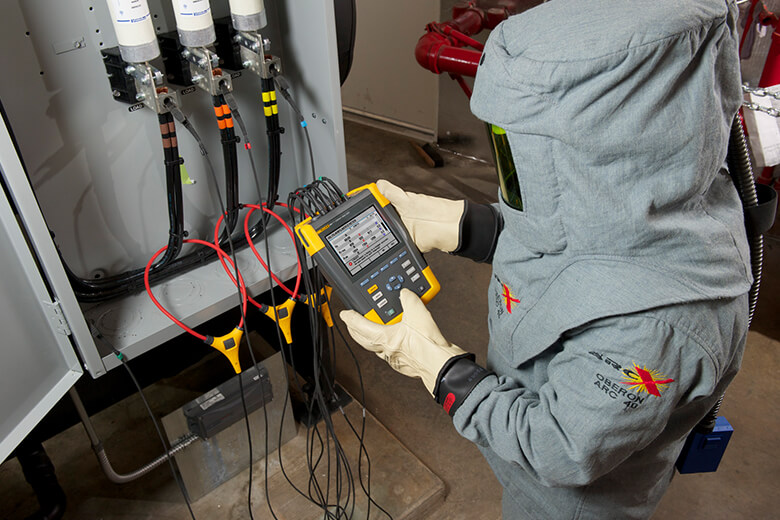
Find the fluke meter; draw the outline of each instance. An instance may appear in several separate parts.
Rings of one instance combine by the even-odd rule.
[[[346,305],[359,312],[371,321],[382,324],[391,324],[401,320],[400,289],[405,288],[414,291],[426,304],[439,292],[440,285],[409,235],[399,215],[372,182],[349,192],[347,200],[326,213],[307,218],[295,227],[295,231],[308,253],[319,265]]]

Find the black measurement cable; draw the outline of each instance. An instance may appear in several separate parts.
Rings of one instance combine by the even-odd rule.
[[[283,75],[272,65],[271,69],[273,80],[277,88],[291,108],[298,117],[300,126],[302,127],[307,144],[308,151],[310,162],[312,181],[316,180],[315,164],[313,150],[307,122],[305,117],[290,93],[290,87],[289,83]]]
[[[251,500],[252,492],[253,466],[253,450],[249,415],[246,406],[241,374],[238,374],[240,387],[241,398],[247,434],[249,457],[249,469],[247,502],[250,518],[254,519]],[[208,172],[213,180],[222,215],[227,217],[227,212],[218,186],[216,174],[205,147],[198,133],[190,123],[186,124],[180,121],[190,133],[197,143],[203,157],[206,163]],[[239,271],[236,252],[231,234],[227,233],[227,238],[234,269],[235,280],[239,280]],[[244,334],[252,360],[258,374],[260,374],[249,334]],[[263,405],[266,433],[266,452],[265,457],[267,461],[267,432],[268,424],[267,409]],[[267,496],[267,504],[273,518],[278,519]],[[261,399],[266,403],[265,392],[260,379]],[[244,322],[246,325],[246,318],[241,300],[239,307]],[[237,284],[237,292],[240,301],[242,297],[239,284]],[[178,119],[176,112],[172,111],[174,115]]]
[[[323,355],[323,338],[328,337],[319,333],[320,319],[319,314],[315,308],[310,310],[311,314],[310,318],[311,336],[317,341],[312,352],[314,371],[313,381],[314,389],[309,407],[310,416],[316,408],[325,426],[325,437],[324,441],[317,425],[310,429],[307,436],[307,462],[310,474],[309,486],[310,494],[313,490],[326,507],[335,508],[335,514],[328,511],[326,518],[341,518],[349,516],[350,501],[354,511],[354,491],[352,475],[346,455],[338,441],[325,399],[322,383],[327,383],[330,395],[334,395],[334,389],[322,372],[320,361]],[[309,294],[320,294],[324,286],[316,268],[310,268],[308,263],[309,259],[305,257],[307,262],[304,283]],[[330,439],[333,439],[335,450],[336,480],[336,501],[334,505],[329,501],[331,465],[330,456]],[[324,495],[316,476],[317,469],[322,460],[323,455],[326,456],[326,487]],[[347,481],[347,498],[345,503],[341,504],[342,484],[342,467]],[[315,451],[319,445],[320,453],[315,455]],[[310,277],[309,271],[314,271],[314,275]]]
[[[365,389],[359,365],[353,351],[340,328],[334,323],[337,332],[352,357],[358,372],[361,391],[361,399],[363,403],[363,413],[360,434],[341,408],[340,410],[345,420],[360,444],[358,460],[359,482],[362,490],[369,502],[369,511],[372,504],[389,518],[393,517],[371,497],[370,488],[370,460],[365,444]],[[295,211],[296,205],[307,206],[306,197],[300,193],[305,191],[325,189],[330,195],[324,195],[332,204],[337,205],[347,199],[341,190],[330,179],[324,178],[290,194],[288,200],[290,217],[293,222],[297,223],[303,220],[305,216]],[[362,472],[362,460],[365,454],[368,467],[367,482],[363,483]],[[304,281],[307,286],[306,290],[312,294],[317,290],[309,279]],[[312,437],[307,448],[310,454],[309,461],[313,459],[314,442]],[[301,244],[297,242],[298,254],[304,255]],[[334,334],[331,329],[331,343],[335,344]],[[309,264],[306,263],[307,273],[309,272]],[[317,276],[320,281],[318,285],[322,285],[321,277]],[[331,359],[335,364],[335,355]],[[327,385],[332,387],[332,382]],[[309,261],[307,256],[302,256],[305,258]],[[321,441],[321,437],[316,438]]]
[[[113,353],[120,361],[132,380],[154,425],[156,431],[165,452],[168,455],[167,460],[172,474],[178,486],[186,504],[192,520],[196,520],[190,501],[183,483],[173,464],[171,453],[171,449],[164,436],[161,428],[146,398],[142,388],[130,368],[125,355],[112,347]]]

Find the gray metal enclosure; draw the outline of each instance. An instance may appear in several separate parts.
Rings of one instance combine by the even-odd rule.
[[[134,358],[183,332],[156,309],[144,292],[97,304],[77,304],[55,249],[55,243],[69,268],[81,277],[108,276],[144,266],[152,254],[168,242],[168,222],[163,156],[157,117],[150,109],[130,110],[130,105],[113,100],[100,50],[117,45],[105,0],[17,0],[4,3],[0,24],[1,57],[0,96],[13,140],[5,135],[1,168],[5,190],[3,224],[16,221],[34,259],[14,260],[15,254],[1,260],[3,316],[18,325],[17,334],[0,348],[0,366],[35,364],[48,346],[60,352],[65,344],[64,365],[69,382],[80,374],[77,358],[66,351],[72,342],[85,369],[95,378],[119,364],[114,355],[95,346],[86,323],[90,320],[116,348]],[[308,123],[318,176],[329,176],[346,189],[346,172],[333,9],[332,0],[266,0],[268,24],[260,33],[271,41],[271,53],[281,58],[281,68]],[[154,292],[163,305],[192,327],[237,305],[236,291],[217,261],[156,285]],[[190,237],[211,240],[220,211],[213,184],[196,145],[184,129],[177,126],[180,152],[189,176],[197,182],[184,185],[185,227]],[[235,99],[247,125],[262,192],[266,189],[268,156],[259,77],[245,71],[233,78]],[[313,179],[303,129],[280,95],[279,114],[283,128],[280,200],[285,202],[287,193]],[[216,170],[221,193],[225,193],[220,139],[210,95],[200,89],[180,92],[180,105],[203,139]],[[40,320],[55,311],[21,311],[21,301],[32,298],[30,290],[15,283],[31,272],[41,275],[37,288],[46,287],[67,330],[55,345],[40,327]],[[277,225],[270,232],[270,265],[281,279],[293,277],[296,267],[295,249],[286,231]],[[23,372],[12,382],[15,395],[42,395],[37,415],[51,407],[60,396],[49,392],[57,383]],[[252,295],[270,288],[267,274],[248,249],[239,253],[239,266]],[[241,203],[258,203],[259,195],[242,143],[238,151]],[[148,0],[158,34],[176,30],[170,0]],[[229,15],[227,0],[211,0],[214,19]],[[3,407],[4,422],[18,419]],[[152,64],[164,71],[161,58]],[[36,344],[36,350],[16,348]]]

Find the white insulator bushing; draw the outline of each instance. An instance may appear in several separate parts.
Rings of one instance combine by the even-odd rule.
[[[235,29],[241,31],[256,31],[261,29],[267,25],[267,18],[264,6],[263,0],[229,0],[232,21]]]
[[[158,43],[147,0],[106,0],[119,46],[122,59],[127,62],[140,63],[152,60],[160,55]]]
[[[210,45],[214,42],[216,38],[211,11],[209,0],[172,0],[177,26],[179,36],[181,44],[187,47],[201,47]]]

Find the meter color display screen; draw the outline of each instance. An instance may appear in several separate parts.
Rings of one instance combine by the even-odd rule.
[[[396,245],[398,241],[376,209],[372,206],[325,237],[349,272],[353,276]]]

